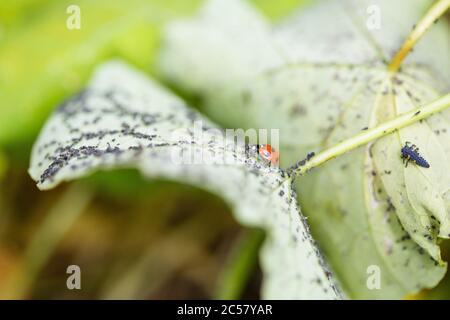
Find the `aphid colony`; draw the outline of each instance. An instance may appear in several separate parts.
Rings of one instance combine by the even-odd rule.
[[[408,165],[409,161],[412,161],[417,165],[421,167],[428,168],[430,167],[429,163],[419,154],[419,150],[415,145],[410,143],[411,142],[406,142],[405,146],[402,147],[401,152],[401,157],[406,168]]]
[[[267,166],[278,166],[279,162],[279,153],[269,144],[256,144],[254,145],[246,145],[246,151],[247,155],[253,157],[255,156]],[[401,157],[406,168],[411,160],[417,165],[424,168],[429,168],[430,164],[419,154],[419,148],[409,142],[406,142],[405,146],[402,147],[401,152]],[[312,152],[311,156],[315,155]],[[309,159],[309,153],[308,155],[308,161]]]

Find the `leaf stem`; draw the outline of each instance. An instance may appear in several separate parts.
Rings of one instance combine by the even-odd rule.
[[[405,41],[400,49],[391,61],[388,67],[389,71],[396,72],[400,67],[403,61],[413,48],[415,45],[423,36],[436,20],[437,21],[441,15],[443,15],[450,6],[450,0],[439,0],[431,7],[425,15],[413,29]]]
[[[369,130],[363,132],[339,143],[332,147],[323,151],[312,157],[306,162],[301,161],[287,170],[292,173],[296,176],[302,175],[313,168],[318,166],[334,158],[368,143],[383,136],[387,135],[407,126],[441,111],[450,106],[450,93],[424,106],[400,115],[389,121],[383,123]]]

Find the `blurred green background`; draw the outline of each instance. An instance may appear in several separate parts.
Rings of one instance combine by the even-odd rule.
[[[96,65],[111,58],[121,58],[158,79],[154,64],[160,43],[161,32],[167,22],[194,14],[203,0],[130,0],[126,1],[94,0],[63,1],[59,0],[0,1],[0,298],[32,299],[79,298],[131,298],[146,299],[177,298],[258,298],[261,280],[258,262],[258,250],[263,238],[263,232],[242,228],[234,221],[228,208],[222,200],[198,189],[164,181],[144,181],[136,171],[130,170],[100,173],[75,183],[64,185],[52,191],[39,192],[27,172],[31,147],[45,120],[57,105],[81,89],[85,85]],[[253,0],[254,4],[270,19],[279,19],[307,1],[291,1]],[[68,290],[66,286],[66,267],[72,264],[80,265],[82,290]],[[75,4],[81,8],[81,29],[69,30],[66,26],[68,6]]]

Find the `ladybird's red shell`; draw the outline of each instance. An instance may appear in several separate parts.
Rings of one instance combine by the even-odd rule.
[[[260,156],[267,160],[270,160],[272,157],[272,149],[271,145],[261,145],[259,149],[259,152]]]
[[[270,161],[273,165],[277,165],[278,163],[279,153],[274,150],[270,144],[262,144],[264,145],[260,145],[258,152],[261,157],[265,160]]]

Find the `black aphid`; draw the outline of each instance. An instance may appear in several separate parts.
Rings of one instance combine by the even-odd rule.
[[[419,166],[421,167],[428,168],[430,167],[429,163],[418,153],[419,150],[414,144],[410,145],[410,142],[406,142],[405,146],[402,147],[401,152],[401,157],[405,166],[406,167],[411,160]]]

